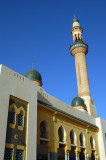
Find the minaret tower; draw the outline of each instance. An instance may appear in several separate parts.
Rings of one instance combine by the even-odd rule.
[[[77,79],[78,93],[79,97],[83,98],[84,101],[87,107],[88,113],[93,116],[95,117],[97,116],[96,114],[96,110],[95,106],[91,97],[89,82],[88,75],[86,60],[86,55],[88,52],[88,45],[85,43],[84,43],[82,35],[83,30],[81,26],[79,24],[79,20],[76,18],[74,18],[72,22],[73,22],[72,28],[71,31],[73,38],[73,43],[70,47],[70,51],[72,56],[74,56],[75,60],[76,70]]]

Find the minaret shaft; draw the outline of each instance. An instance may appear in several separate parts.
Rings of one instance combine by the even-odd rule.
[[[72,27],[71,31],[73,38],[73,43],[70,47],[70,51],[72,56],[74,56],[75,60],[76,72],[77,79],[78,93],[79,97],[80,97],[84,100],[85,106],[86,104],[88,114],[92,115],[93,117],[97,117],[96,109],[92,99],[91,96],[89,83],[87,67],[86,60],[86,55],[88,51],[88,45],[85,43],[84,42],[82,36],[82,34],[83,30],[81,26],[80,28],[79,21],[79,20],[75,18],[74,18]]]
[[[78,94],[80,97],[83,96],[90,96],[91,94],[90,95],[90,90],[88,76],[87,68],[86,61],[85,53],[81,52],[80,53],[76,53],[74,57],[75,57],[76,72],[77,78],[78,93]]]

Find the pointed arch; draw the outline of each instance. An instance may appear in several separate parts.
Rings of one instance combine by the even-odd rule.
[[[65,130],[61,125],[58,130],[59,142],[66,142],[66,131]]]
[[[49,127],[49,126],[47,122],[44,120],[42,122],[41,120],[40,127],[40,138],[48,138],[49,136],[49,130],[50,132]]]
[[[25,112],[25,110],[22,105],[19,109],[18,107],[18,128],[19,130],[23,130],[24,124]]]
[[[17,106],[15,104],[11,104],[9,107],[9,127],[11,128],[15,128],[16,122],[16,115],[18,111]]]
[[[74,144],[74,131],[72,129],[70,132],[70,136],[71,144]]]
[[[21,106],[18,110],[18,114],[21,114],[22,113],[25,118],[25,109]]]
[[[90,139],[91,149],[95,149],[95,141],[93,137],[91,135]]]
[[[82,133],[82,131],[79,136],[80,142],[80,146],[85,146],[86,141],[85,143],[85,137]]]
[[[70,136],[71,144],[77,144],[77,138],[76,134],[73,129],[70,131]]]
[[[11,104],[13,105],[10,105],[9,110],[10,113],[11,111],[16,113],[17,115],[18,110],[16,105],[15,104]]]

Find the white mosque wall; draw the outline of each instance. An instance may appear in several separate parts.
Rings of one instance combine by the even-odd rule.
[[[98,143],[99,145],[98,144],[99,148],[100,160],[106,160],[106,120],[104,120],[100,118],[96,118],[96,123],[99,129],[98,136]]]
[[[27,102],[28,102],[28,109],[29,107],[28,114],[28,125],[27,144],[27,160],[31,160],[36,159],[36,146],[37,124],[37,88],[36,83],[24,77],[8,68],[2,65],[0,65],[0,160],[4,159],[4,154],[6,135],[7,121],[8,115],[9,101],[10,95],[14,96],[18,98]]]

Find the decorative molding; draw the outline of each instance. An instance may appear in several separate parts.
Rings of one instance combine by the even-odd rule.
[[[88,45],[87,44],[82,42],[77,42],[79,43],[74,43],[74,44],[70,46],[70,51],[73,56],[77,53],[82,53],[80,52],[87,54],[88,50]]]
[[[14,144],[12,144],[6,143],[5,146],[7,148],[13,149],[14,148]]]

